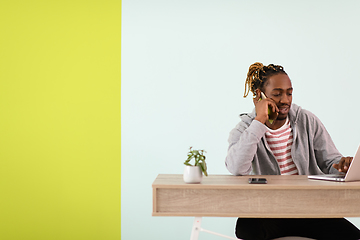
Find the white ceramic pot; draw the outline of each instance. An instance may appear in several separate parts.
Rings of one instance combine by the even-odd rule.
[[[187,183],[200,183],[202,180],[202,172],[200,166],[185,166],[183,177],[184,182]]]

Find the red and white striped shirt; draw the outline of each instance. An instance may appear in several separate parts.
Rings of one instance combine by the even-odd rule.
[[[285,124],[281,128],[274,130],[268,128],[268,132],[265,133],[266,140],[278,163],[281,171],[281,175],[298,175],[298,171],[292,159],[291,152],[291,148],[293,141],[293,135],[289,120],[287,119]]]

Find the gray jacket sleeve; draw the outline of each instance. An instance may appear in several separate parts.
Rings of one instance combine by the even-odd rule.
[[[311,124],[313,127],[312,131],[314,136],[312,144],[313,144],[316,163],[323,173],[339,173],[332,165],[339,162],[342,156],[340,152],[337,149],[330,135],[320,120],[314,115],[308,112],[308,114],[312,116],[311,120],[314,122]]]
[[[257,145],[267,130],[266,126],[260,122],[255,120],[248,123],[242,121],[231,131],[228,139],[229,145],[227,156],[225,162],[226,166],[230,173],[234,175],[248,175],[252,170],[252,162],[256,153],[257,149]]]

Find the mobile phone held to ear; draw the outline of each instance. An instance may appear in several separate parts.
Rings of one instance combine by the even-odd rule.
[[[277,117],[277,113],[275,113],[271,110],[270,106],[268,109],[268,114],[269,118],[268,120],[270,124],[273,124],[274,121]],[[266,99],[267,98],[263,92],[260,92],[261,97],[260,97],[259,101],[263,99]]]
[[[265,178],[249,178],[249,184],[265,184],[267,183],[267,179]]]

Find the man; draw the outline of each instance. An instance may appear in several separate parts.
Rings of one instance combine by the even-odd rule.
[[[228,153],[226,159],[226,167],[233,175],[247,175],[251,174],[262,175],[312,175],[316,174],[346,172],[352,162],[352,157],[343,157],[336,148],[329,134],[319,119],[313,114],[292,103],[292,94],[293,90],[291,82],[282,66],[272,64],[265,66],[260,63],[255,63],[250,66],[245,85],[245,92],[244,97],[248,96],[249,91],[253,92],[255,109],[252,113],[240,115],[242,121],[230,132]],[[238,219],[236,229],[236,236],[243,239],[270,239],[287,236],[300,236],[321,239],[360,239],[360,231],[345,219]]]

